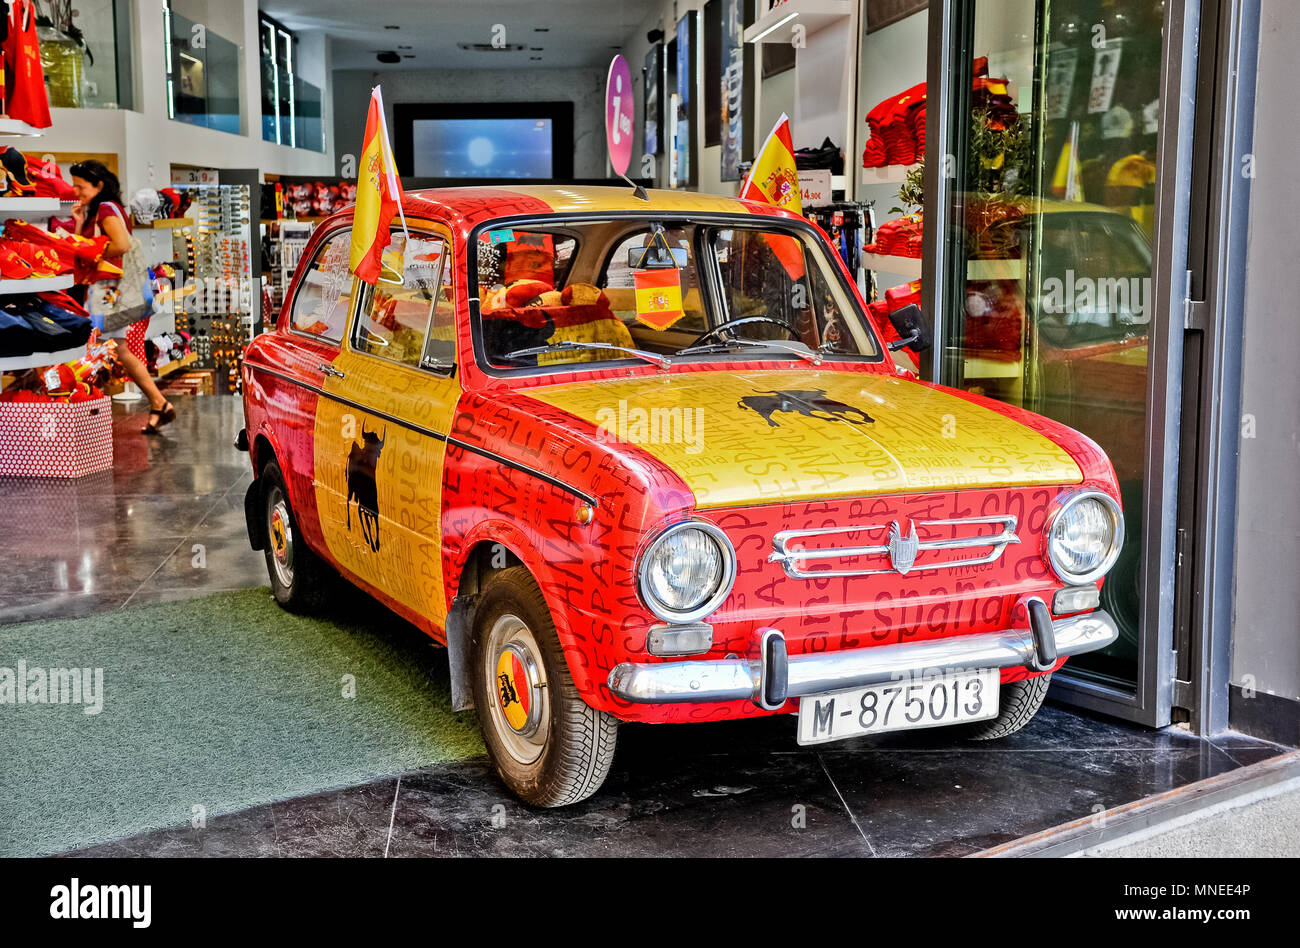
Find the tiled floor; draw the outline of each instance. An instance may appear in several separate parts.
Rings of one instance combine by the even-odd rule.
[[[247,457],[233,448],[233,439],[243,423],[242,402],[232,397],[175,398],[179,417],[156,438],[140,434],[147,405],[114,406],[114,469],[74,480],[0,477],[0,509],[18,512],[7,518],[3,536],[7,554],[0,569],[0,624],[43,618],[82,616],[135,603],[169,600],[197,593],[267,584],[264,562],[248,548],[242,510],[243,494],[251,478]]]
[[[852,741],[821,751],[795,745],[793,718],[675,727],[624,726],[611,779],[597,796],[564,810],[543,811],[526,808],[507,793],[481,758],[209,818],[205,828],[178,827],[80,851],[86,856],[429,856],[433,855],[696,856],[833,856],[962,855],[1238,767],[1282,749],[1237,737],[1205,742],[1178,730],[1144,731],[1048,706],[1025,731],[995,746],[956,743],[944,732]]]
[[[506,793],[483,759],[445,765],[210,818],[203,830],[180,826],[85,850],[88,855],[884,855],[961,855],[1275,755],[1282,748],[1234,735],[1207,742],[1175,728],[1154,732],[1050,705],[1022,732],[994,744],[966,744],[943,730],[855,740],[819,749],[795,745],[793,717],[685,727],[624,726],[613,773],[600,795],[562,811],[531,811]],[[230,445],[243,420],[238,399],[212,397],[178,402],[179,418],[159,439],[139,435],[143,408],[115,408],[116,468],[77,483],[0,478],[0,505],[11,511],[0,590],[0,622],[77,615],[267,583],[262,558],[247,548],[241,500],[249,478],[247,459]]]

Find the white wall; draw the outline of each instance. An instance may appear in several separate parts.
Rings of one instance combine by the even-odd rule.
[[[1300,636],[1295,633],[1292,616],[1300,567],[1300,440],[1300,375],[1295,368],[1300,346],[1300,321],[1296,317],[1296,248],[1300,246],[1300,214],[1291,170],[1300,142],[1300,125],[1294,118],[1300,19],[1288,0],[1262,0],[1253,151],[1256,173],[1252,189],[1247,257],[1244,332],[1239,346],[1243,369],[1242,396],[1243,436],[1240,442],[1232,669],[1232,683],[1293,699],[1300,699]]]
[[[597,68],[539,68],[523,70],[505,69],[413,69],[397,71],[337,70],[333,75],[334,128],[337,160],[346,154],[359,155],[364,134],[365,118],[371,90],[378,83],[381,87],[391,135],[394,129],[393,107],[399,103],[565,101],[574,102],[574,177],[595,178],[607,176],[603,113],[605,70]]]
[[[237,135],[194,126],[167,118],[163,24],[159,5],[152,0],[135,0],[133,10],[136,110],[52,109],[53,127],[26,148],[29,153],[62,152],[117,153],[125,195],[144,187],[166,186],[173,163],[210,167],[259,168],[263,173],[332,175],[332,121],[325,121],[326,151],[321,153],[275,145],[261,140],[260,93],[257,35],[257,0],[189,0],[173,4],[176,11],[208,26],[201,16],[211,15],[210,29],[240,46],[240,93],[243,133]],[[325,109],[329,115],[328,46],[324,39],[305,34],[300,45],[303,64],[313,70],[307,77],[325,90]]]
[[[850,151],[852,143],[845,143],[846,115],[853,110],[853,84],[844,82],[845,62],[851,59],[852,39],[848,18],[842,24],[807,36],[807,46],[797,51],[797,68],[758,82],[756,120],[746,133],[756,151],[783,112],[791,117],[794,147],[817,147],[827,135],[838,145]],[[644,20],[624,41],[623,53],[631,66],[638,107],[638,135],[632,164],[638,166],[643,147],[644,94],[641,72],[649,46],[645,33],[656,28],[665,31],[665,44],[674,38],[677,21],[690,10],[703,11],[704,0],[650,0]],[[721,182],[721,146],[704,147],[703,94],[696,89],[694,120],[694,145],[699,156],[699,178],[695,191],[736,196],[741,182]],[[666,187],[668,176],[665,153],[657,162],[657,183]],[[755,48],[754,71],[761,76],[761,51]],[[699,23],[702,37],[703,20],[701,11]]]

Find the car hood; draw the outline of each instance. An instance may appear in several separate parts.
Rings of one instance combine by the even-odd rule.
[[[1079,466],[1066,450],[1036,431],[998,413],[944,391],[910,380],[872,372],[809,370],[712,370],[577,383],[528,389],[520,394],[568,412],[598,427],[599,440],[634,444],[673,469],[693,491],[698,506],[704,508],[916,491],[1077,483],[1084,479]]]

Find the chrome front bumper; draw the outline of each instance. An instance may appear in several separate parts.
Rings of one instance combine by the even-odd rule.
[[[788,656],[779,630],[760,629],[757,658],[619,664],[608,674],[607,685],[616,696],[635,703],[718,702],[750,699],[765,709],[779,708],[789,698],[826,693],[894,681],[943,668],[1004,668],[1022,666],[1040,672],[1060,658],[1105,648],[1119,637],[1114,620],[1103,611],[1052,621],[1044,608],[1029,610],[1032,628],[951,637],[911,643]]]

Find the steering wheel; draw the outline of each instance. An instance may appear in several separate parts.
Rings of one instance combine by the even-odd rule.
[[[727,329],[736,326],[753,323],[767,323],[775,325],[783,329],[797,341],[802,341],[799,331],[785,322],[765,316],[751,316],[731,319],[701,334],[691,343],[691,347],[699,345],[705,340],[715,336]]]

